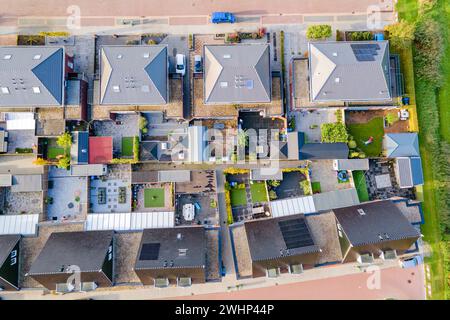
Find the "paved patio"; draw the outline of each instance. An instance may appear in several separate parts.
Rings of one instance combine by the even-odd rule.
[[[99,213],[114,213],[112,212],[122,213],[131,212],[131,186],[130,181],[126,180],[114,179],[109,179],[103,180],[99,179],[91,180],[90,191],[90,212]],[[99,192],[99,188],[106,188],[106,203],[99,203],[98,198]],[[119,203],[119,187],[126,187],[126,192],[125,203]]]
[[[8,153],[14,153],[16,152],[16,148],[32,148],[33,145],[37,145],[37,137],[35,137],[35,133],[34,130],[8,130]]]
[[[198,193],[193,194],[176,194],[176,201],[175,199],[176,207],[176,221],[178,225],[204,224],[207,225],[217,225],[219,217],[217,208],[211,208],[211,200],[216,201],[216,207],[217,205],[217,201],[213,195]],[[197,203],[201,206],[201,210],[195,209],[195,219],[192,221],[185,221],[182,213],[184,204],[192,204]]]
[[[339,183],[337,177],[337,171],[333,170],[333,160],[320,160],[318,161],[312,161],[310,165],[311,173],[310,177],[312,182],[319,182],[321,187],[321,192],[326,192],[330,191],[347,189],[352,187],[351,183]]]
[[[324,123],[333,123],[337,121],[335,113],[337,109],[332,108],[330,109],[320,109],[302,110],[294,113],[296,121],[296,131],[304,132],[307,142],[321,142],[321,130],[320,126]]]
[[[83,212],[87,212],[87,207],[88,203],[87,198],[87,177],[56,177],[49,180],[48,197],[52,198],[52,203],[48,203],[47,208],[47,216],[49,220],[55,220],[59,221],[76,219],[83,215]]]
[[[139,135],[139,114],[117,114],[115,122],[111,120],[99,121],[94,121],[93,123],[94,131],[96,136],[113,136],[113,147],[114,153],[120,153],[122,150],[122,137],[133,137]]]

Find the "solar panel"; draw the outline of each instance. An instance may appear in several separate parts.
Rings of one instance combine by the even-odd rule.
[[[355,56],[358,61],[375,61],[375,56],[378,55],[378,50],[380,50],[380,46],[377,44],[351,44],[351,47]]]
[[[278,222],[283,238],[286,244],[286,249],[291,249],[305,247],[314,245],[314,243],[309,232],[308,228],[304,219],[293,219],[291,220],[286,220]]]
[[[147,244],[143,244],[142,247],[140,255],[139,260],[158,260],[159,255],[160,243],[145,243]]]

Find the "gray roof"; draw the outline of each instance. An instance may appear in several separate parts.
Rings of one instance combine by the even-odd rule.
[[[59,47],[27,46],[0,47],[0,107],[58,106],[62,105],[64,98],[64,49]],[[3,93],[3,89],[9,92],[10,93]]]
[[[13,175],[12,181],[11,192],[39,192],[43,190],[42,177],[42,175],[38,174],[30,174],[28,175]]]
[[[80,97],[81,91],[81,80],[77,79],[72,79],[74,80],[67,80],[66,83],[66,89],[65,104],[68,105],[72,105],[77,106],[80,104],[81,100],[81,95]]]
[[[140,45],[136,46],[103,46],[100,51],[101,74],[100,77],[100,104],[107,105],[162,105],[168,103],[168,69],[167,46],[163,45]]]
[[[204,99],[205,103],[216,104],[225,103],[267,103],[271,101],[271,83],[270,60],[270,52],[268,44],[242,44],[238,45],[204,45],[204,61],[205,65],[204,82]]]
[[[386,156],[391,158],[400,157],[420,157],[419,147],[418,134],[416,133],[390,133],[385,135],[384,146],[386,150]]]
[[[204,268],[206,263],[206,242],[205,229],[201,226],[190,226],[186,227],[169,228],[155,229],[145,229],[143,232],[139,250],[135,265],[135,269],[152,269],[175,268],[187,268],[191,267],[200,268]],[[185,255],[179,254],[182,249],[186,249]]]
[[[329,160],[334,159],[347,159],[349,150],[346,143],[305,143],[305,137],[304,132],[290,132],[287,134],[288,148],[288,158],[291,160],[318,160],[325,159]]]
[[[314,42],[309,44],[310,92],[311,101],[372,101],[391,100],[390,83],[389,50],[388,41],[328,42]]]
[[[261,219],[245,222],[245,228],[249,247],[251,255],[253,261],[258,261],[278,258],[284,256],[291,255],[298,255],[310,253],[319,252],[320,248],[315,244],[312,238],[304,215],[292,215],[287,217],[275,218]],[[293,228],[283,235],[280,224],[281,223],[297,222],[301,222],[302,228]],[[286,235],[297,238],[295,240],[304,240],[304,245],[301,244],[293,247],[286,244]],[[287,248],[289,251],[285,252]]]
[[[281,169],[269,168],[262,168],[260,169],[252,169],[250,175],[250,179],[253,180],[259,181],[266,180],[283,180],[283,173]]]
[[[423,175],[421,161],[420,157],[407,158],[409,157],[401,157],[396,159],[396,169],[398,180],[399,186],[402,188],[408,188],[417,185],[423,184]]]
[[[1,267],[10,254],[12,250],[19,240],[20,240],[21,236],[19,235],[0,235],[0,267]]]
[[[7,131],[3,130],[0,130],[0,152],[7,152],[7,141],[5,141],[5,136]]]
[[[161,182],[190,182],[191,180],[191,171],[187,170],[168,170],[164,171],[158,171],[158,181]]]
[[[384,200],[365,203],[354,206],[338,209],[334,209],[333,211],[339,223],[353,246],[359,246],[396,240],[419,238],[421,234],[411,224],[395,204],[390,200]],[[363,215],[358,212],[358,209],[362,209],[365,214]]]
[[[10,174],[0,174],[0,187],[10,187],[12,184],[12,175]]]
[[[317,212],[322,211],[327,211],[331,209],[352,206],[360,203],[357,192],[355,188],[349,188],[347,189],[343,189],[314,194],[312,196],[315,208]]]
[[[334,169],[339,170],[369,170],[369,159],[338,159],[336,161],[335,159],[336,168]]]
[[[70,166],[70,172],[71,176],[99,176],[106,175],[107,171],[107,165],[105,164],[83,164],[77,165],[75,164]]]
[[[32,275],[43,274],[53,274],[65,272],[66,268],[71,265],[76,265],[80,268],[81,272],[93,272],[101,270],[111,242],[113,238],[114,231],[82,231],[80,232],[66,232],[52,233],[48,239],[45,245],[32,265],[28,274]]]

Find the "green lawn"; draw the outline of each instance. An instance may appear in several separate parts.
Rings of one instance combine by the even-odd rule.
[[[450,43],[448,40],[444,58],[443,57],[442,63],[442,70],[444,77],[443,76],[444,81],[442,86],[439,91],[438,100],[439,107],[440,111],[440,123],[445,125],[440,125],[441,134],[446,141],[450,144],[450,108],[449,104],[450,98]],[[446,17],[447,32],[450,33],[448,30],[450,30],[450,1],[447,0],[445,8],[446,15],[442,15],[442,17]]]
[[[232,207],[241,206],[245,206],[247,203],[247,197],[246,190],[244,189],[231,189],[230,193],[231,199],[231,205]]]
[[[47,156],[48,159],[55,159],[60,155],[64,155],[65,151],[64,148],[58,147],[48,147]]]
[[[365,178],[364,173],[364,172],[359,170],[357,171],[352,171],[354,183],[356,188],[359,200],[361,202],[369,201],[369,196]]]
[[[350,135],[352,135],[359,148],[365,153],[367,157],[376,157],[380,155],[382,150],[382,141],[384,133],[383,124],[383,117],[376,117],[366,123],[351,124],[347,125],[348,130]],[[375,139],[370,145],[365,145],[364,142],[368,140],[371,136]]]
[[[133,141],[134,137],[122,137],[122,156],[133,156]]]
[[[267,197],[266,186],[265,182],[255,182],[252,184],[250,184],[251,196],[254,203],[262,202],[266,202],[268,201]]]
[[[321,191],[321,187],[320,182],[313,182],[311,183],[312,187],[312,190],[313,194],[320,193]]]
[[[146,208],[159,207],[164,207],[165,202],[164,199],[164,188],[151,188],[149,189],[144,189],[144,205]]]
[[[416,0],[399,0],[396,6],[396,8],[399,14],[400,19],[404,19],[408,21],[414,21],[416,18],[418,14],[418,1]]]

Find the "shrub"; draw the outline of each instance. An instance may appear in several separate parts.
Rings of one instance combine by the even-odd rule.
[[[227,167],[229,168],[224,169],[224,173],[227,174],[248,174],[249,172],[249,170],[247,169],[243,169],[231,167]]]
[[[110,161],[111,164],[135,164],[138,162],[134,159],[119,158],[115,158]]]
[[[365,41],[372,40],[373,37],[371,32],[367,31],[354,31],[356,32],[351,32],[351,33],[350,37],[352,41]]]
[[[270,200],[275,200],[277,199],[277,195],[275,191],[271,190],[269,192],[269,196]]]
[[[58,160],[57,167],[63,169],[68,169],[70,165],[70,157],[66,155],[65,155]]]
[[[307,38],[311,40],[323,40],[328,38],[331,36],[332,32],[331,26],[323,24],[324,25],[313,25],[308,27],[306,34]]]
[[[387,125],[392,125],[399,120],[398,115],[397,115],[393,113],[388,113],[390,114],[387,114],[385,118],[387,123],[389,124]]]
[[[151,39],[147,41],[147,44],[150,45],[156,45],[157,44],[155,40],[153,39]]]
[[[140,115],[139,122],[139,126],[140,130],[148,129],[146,128],[148,123],[148,122],[146,118],[147,117],[141,116]]]
[[[20,154],[33,153],[33,149],[31,148],[15,148],[15,152]]]
[[[351,149],[355,149],[357,147],[357,143],[353,140],[350,140],[348,143],[348,147]]]
[[[137,136],[136,135],[133,139],[133,160],[136,162],[140,161],[139,160],[139,137]]]
[[[46,165],[50,163],[46,160],[42,158],[39,158],[39,157],[35,159],[32,163],[36,165]]]
[[[266,183],[268,183],[268,185],[273,187],[277,187],[282,183],[278,180],[270,180]]]
[[[356,151],[351,151],[349,157],[350,158],[358,158],[360,155],[360,153]]]
[[[309,181],[309,180],[306,179],[306,180],[301,181],[300,183],[300,187],[303,189],[304,195],[311,195],[312,193],[311,185]]]
[[[401,20],[400,22],[386,26],[384,31],[387,31],[389,35],[390,44],[395,47],[401,49],[408,49],[415,37],[415,24],[408,22],[405,20]]]
[[[68,32],[63,31],[45,32],[43,31],[38,33],[40,34],[38,35],[43,36],[61,37],[67,37],[71,34]]]
[[[340,122],[336,122],[338,123],[326,123],[321,125],[322,142],[330,143],[341,142],[347,143],[348,139],[348,135],[347,130],[344,124]]]
[[[70,133],[69,132],[65,132],[57,138],[57,145],[65,149],[67,149],[71,147],[72,143],[72,137]]]

